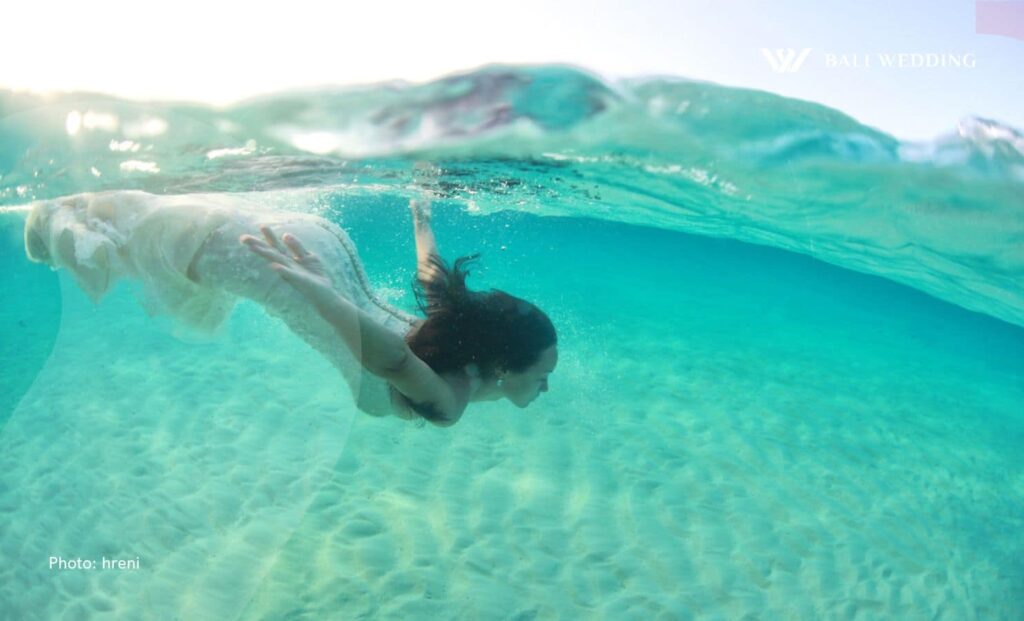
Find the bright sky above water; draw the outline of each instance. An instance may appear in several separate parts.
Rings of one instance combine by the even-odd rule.
[[[464,0],[333,2],[298,0],[267,5],[181,0],[155,8],[140,2],[99,0],[87,3],[14,3],[4,8],[5,35],[0,40],[0,88],[99,91],[139,99],[173,99],[226,103],[249,96],[294,88],[394,80],[422,81],[489,63],[571,63],[605,76],[673,75],[762,90],[824,103],[901,138],[922,139],[951,131],[960,117],[973,113],[1024,128],[1024,40],[976,34],[974,0],[801,1],[622,0],[523,0],[501,4]],[[777,72],[761,49],[810,50],[796,71]],[[903,67],[884,67],[880,55],[906,54]]]

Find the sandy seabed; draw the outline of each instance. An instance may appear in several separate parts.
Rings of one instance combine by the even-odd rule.
[[[550,392],[526,411],[501,403],[476,405],[461,423],[447,430],[355,414],[342,384],[329,365],[253,305],[240,306],[223,338],[207,343],[174,339],[169,324],[149,320],[123,291],[94,309],[63,278],[64,314],[55,349],[0,435],[0,620],[12,619],[520,619],[1016,619],[1024,602],[1021,520],[1024,486],[1019,450],[1022,424],[1007,408],[1024,397],[1018,376],[979,372],[951,360],[923,361],[911,350],[889,349],[856,357],[774,350],[760,342],[724,347],[714,333],[665,332],[663,323],[590,323],[585,316],[562,340],[562,358]],[[141,569],[53,570],[50,557],[140,559]],[[836,332],[834,350],[858,346]]]

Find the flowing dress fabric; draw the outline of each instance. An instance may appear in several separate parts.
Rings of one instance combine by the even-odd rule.
[[[375,321],[403,337],[412,327],[416,318],[384,302],[373,293],[352,241],[339,226],[321,217],[303,213],[261,211],[253,204],[223,195],[158,196],[135,191],[79,195],[33,205],[25,225],[26,253],[31,260],[68,270],[89,297],[98,302],[122,277],[141,281],[144,294],[143,305],[150,314],[168,314],[199,332],[214,333],[226,321],[239,297],[256,301],[336,366],[348,384],[359,409],[377,416],[393,414],[388,383],[362,369],[359,351],[352,351],[329,323],[258,256],[238,242],[245,232],[261,238],[260,225],[268,226],[280,237],[288,231],[320,257],[337,291]]]

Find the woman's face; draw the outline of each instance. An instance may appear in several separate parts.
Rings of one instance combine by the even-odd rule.
[[[548,391],[548,377],[554,370],[557,364],[558,356],[557,345],[553,345],[543,351],[537,361],[531,366],[521,372],[510,372],[505,375],[502,384],[503,395],[517,406],[523,408],[527,406],[543,392]]]

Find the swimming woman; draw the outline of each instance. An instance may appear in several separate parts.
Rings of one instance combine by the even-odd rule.
[[[384,303],[371,289],[353,243],[342,229],[328,220],[310,214],[261,211],[225,195],[157,196],[134,190],[80,195],[34,204],[25,227],[26,253],[31,260],[69,270],[83,290],[96,302],[123,276],[143,283],[146,308],[152,313],[167,312],[188,326],[210,332],[222,325],[239,297],[258,302],[333,363],[346,379],[358,407],[368,414],[420,418],[445,427],[458,421],[470,402],[505,399],[523,408],[548,389],[548,377],[557,364],[557,337],[550,319],[535,305],[498,290],[478,292],[466,288],[467,267],[478,255],[459,258],[450,266],[440,258],[430,223],[429,204],[411,201],[418,265],[414,290],[423,320]]]

